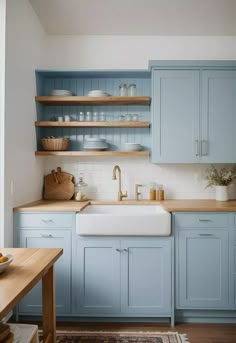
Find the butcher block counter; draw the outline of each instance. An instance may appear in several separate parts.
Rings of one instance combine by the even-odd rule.
[[[40,200],[19,206],[14,208],[14,212],[79,212],[87,206],[91,204],[112,205],[135,205],[133,204],[151,205],[155,204],[163,206],[167,211],[172,212],[236,212],[236,200],[222,201],[223,202],[212,200],[167,200],[161,201],[139,200],[140,201],[132,200],[124,200],[120,202],[116,201],[108,200],[107,201],[103,200],[96,201],[92,200],[84,202],[79,202],[71,200],[69,201],[64,201]]]

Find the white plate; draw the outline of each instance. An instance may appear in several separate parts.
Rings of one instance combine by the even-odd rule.
[[[8,254],[4,256],[8,257],[8,261],[1,263],[0,264],[0,273],[4,272],[12,261],[13,261],[14,258],[13,257],[11,254]]]

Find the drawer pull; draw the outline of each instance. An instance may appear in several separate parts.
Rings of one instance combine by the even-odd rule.
[[[207,219],[199,219],[200,222],[211,222],[213,220]]]
[[[42,234],[41,233],[41,237],[44,238],[53,238],[53,235],[49,234],[50,235]]]
[[[53,223],[53,220],[51,219],[42,219],[41,221],[44,223]]]
[[[118,252],[121,252],[121,250],[117,248],[118,249],[114,249]]]
[[[202,233],[198,235],[201,236],[209,236],[207,237],[212,236],[213,236],[213,234],[207,233]]]
[[[128,249],[126,248],[122,250],[125,252],[128,252]]]

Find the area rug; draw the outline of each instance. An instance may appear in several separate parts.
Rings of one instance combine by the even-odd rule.
[[[56,343],[190,343],[187,338],[186,335],[175,332],[115,332],[93,331],[57,331]],[[39,342],[42,343],[42,335],[40,331],[39,338]]]

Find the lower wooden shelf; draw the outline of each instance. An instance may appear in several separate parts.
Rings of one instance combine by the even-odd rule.
[[[148,156],[150,155],[149,151],[36,151],[35,154],[37,156],[86,156]]]

